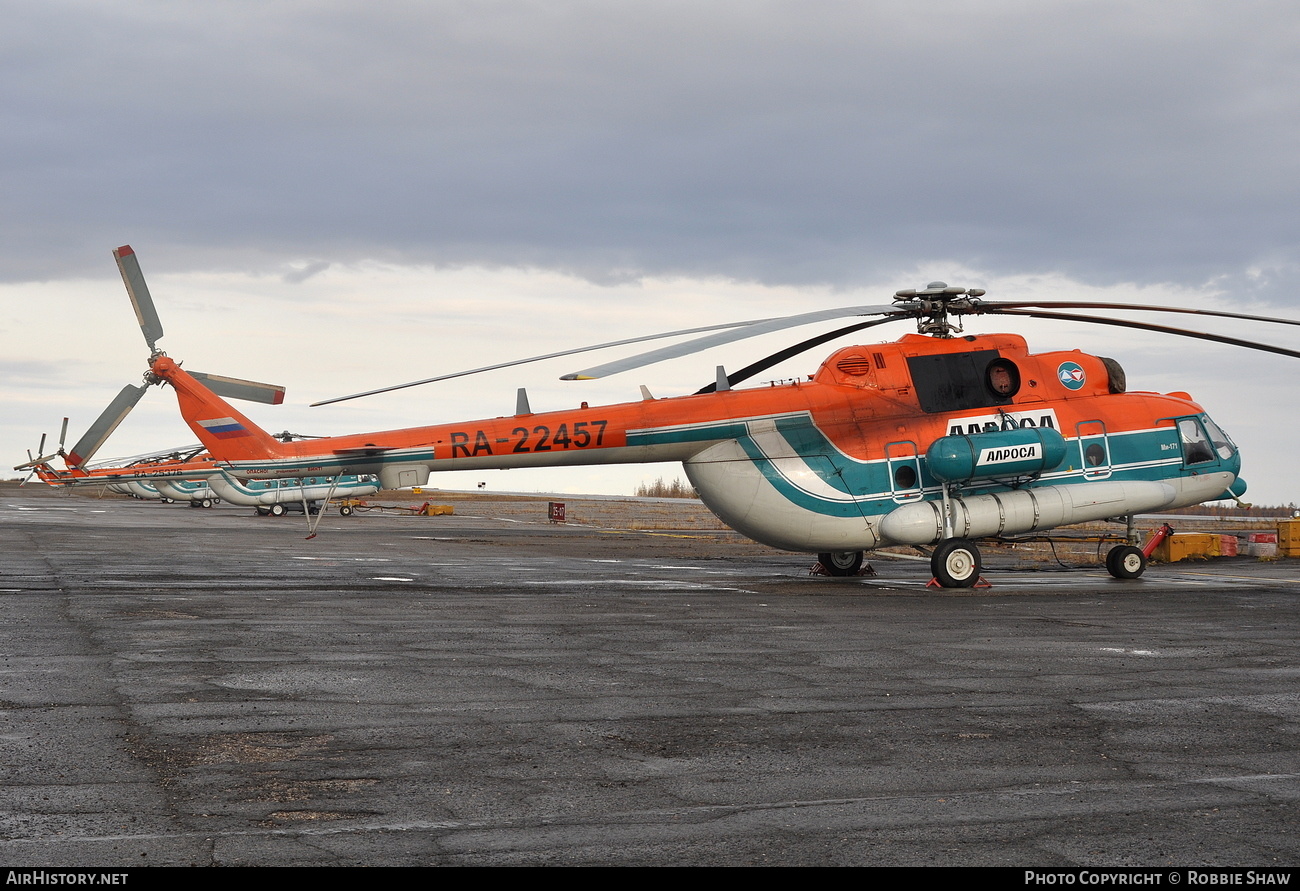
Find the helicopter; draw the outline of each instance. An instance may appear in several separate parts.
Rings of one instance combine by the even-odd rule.
[[[322,499],[328,500],[340,495],[349,499],[374,494],[380,490],[379,479],[370,475],[355,475],[308,477],[241,482],[222,468],[207,479],[207,485],[224,500],[237,505],[254,507],[259,515],[283,516],[289,509],[319,514],[322,508]],[[341,516],[352,516],[353,508],[345,503],[339,509]]]
[[[376,493],[379,488],[377,480],[368,476],[342,476],[337,479],[311,478],[284,478],[265,483],[242,484],[228,475],[206,450],[200,446],[126,459],[87,468],[70,460],[63,446],[68,421],[65,417],[58,451],[16,466],[14,470],[27,470],[51,487],[101,486],[110,491],[144,500],[156,500],[165,503],[187,502],[191,507],[210,508],[224,500],[232,504],[255,507],[259,515],[283,516],[287,510],[303,509],[306,504],[313,513],[320,513],[323,493],[354,498]],[[49,461],[58,456],[64,456],[66,469],[58,470]],[[287,432],[274,435],[282,441],[290,441],[296,436]],[[351,515],[351,508],[344,506],[339,509],[346,516]]]
[[[319,405],[545,359],[679,335],[702,337],[566,374],[570,380],[597,378],[794,326],[848,317],[866,318],[783,350],[730,375],[719,366],[714,381],[690,395],[655,399],[645,387],[638,402],[534,413],[522,387],[510,416],[284,443],[267,433],[155,345],[162,329],[130,247],[115,251],[151,353],[145,383],[171,386],[183,418],[220,466],[239,479],[375,474],[386,489],[421,486],[437,471],[680,461],[705,506],[736,531],[774,548],[815,553],[829,575],[856,576],[868,551],[893,544],[929,548],[933,578],[945,588],[971,587],[982,578],[979,539],[1043,532],[1060,526],[1180,507],[1244,495],[1240,451],[1189,393],[1130,392],[1120,363],[1074,350],[1033,353],[1019,334],[964,334],[962,316],[1003,315],[1083,321],[1169,333],[1300,358],[1295,350],[1213,334],[1114,318],[1061,312],[1070,308],[1137,309],[1300,325],[1300,321],[1176,307],[1053,301],[984,301],[985,291],[937,283],[896,292],[891,303],[838,308],[643,336],[513,361],[314,403]],[[893,342],[841,347],[806,377],[738,390],[734,386],[782,360],[856,331],[910,318],[918,330]],[[1105,565],[1115,579],[1137,579],[1147,567],[1145,554],[1131,543],[1110,548]],[[239,390],[267,392],[268,385],[239,382]]]
[[[85,470],[75,467],[60,471],[47,462],[18,465],[15,470],[28,470],[51,487],[101,486],[111,491],[144,500],[156,500],[166,503],[186,502],[192,507],[210,508],[222,501],[241,506],[254,507],[259,515],[283,516],[287,511],[309,507],[312,513],[320,513],[322,496],[355,498],[373,494],[379,490],[378,480],[370,476],[345,475],[337,478],[283,478],[261,483],[243,484],[231,477],[207,454],[182,457],[172,453],[115,465],[97,467]],[[345,504],[339,511],[349,517],[353,510]]]

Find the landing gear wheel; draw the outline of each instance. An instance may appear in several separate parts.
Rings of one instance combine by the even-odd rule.
[[[931,567],[933,576],[944,588],[964,588],[973,586],[979,579],[982,564],[980,554],[975,544],[965,539],[957,538],[941,542],[936,548],[931,557]]]
[[[1145,555],[1140,548],[1125,545],[1114,547],[1108,551],[1106,559],[1107,570],[1114,578],[1127,580],[1139,578],[1145,570],[1147,563]]]
[[[273,505],[269,509],[269,511],[272,516],[279,517],[283,516],[286,512],[284,505],[278,503]]]
[[[851,551],[849,552],[834,552],[820,553],[817,558],[830,576],[845,577],[856,576],[861,568],[864,557],[864,551]]]
[[[165,504],[169,504],[174,503],[174,499],[166,497],[161,497],[160,501]],[[138,497],[140,496],[133,495],[130,497]]]
[[[270,509],[265,507],[259,506],[255,508],[257,515],[262,516],[266,516],[270,514]]]
[[[202,507],[206,509],[213,507],[213,500],[209,498],[204,498],[201,503]]]
[[[339,508],[339,512],[341,516],[346,517],[351,516],[354,511],[353,507],[346,505],[344,505]]]

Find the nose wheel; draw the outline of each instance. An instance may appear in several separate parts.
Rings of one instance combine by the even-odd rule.
[[[965,588],[974,586],[979,579],[982,566],[980,553],[975,544],[966,539],[956,538],[943,541],[935,549],[931,557],[931,566],[933,577],[944,588]]]

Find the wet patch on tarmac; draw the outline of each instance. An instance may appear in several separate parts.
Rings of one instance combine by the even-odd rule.
[[[985,571],[994,588],[962,592],[928,589],[925,561],[879,558],[876,578],[809,577],[810,555],[776,553],[710,529],[665,535],[611,523],[614,507],[591,508],[583,529],[549,527],[541,507],[515,503],[498,519],[485,501],[469,517],[327,516],[311,542],[300,519],[259,518],[225,505],[206,511],[113,498],[81,504],[46,491],[0,489],[0,608],[3,612],[0,850],[10,864],[885,864],[1186,865],[1294,863],[1299,856],[1300,572],[1286,561],[1153,568],[1137,583],[1117,583],[1100,570],[1032,572],[999,555]]]

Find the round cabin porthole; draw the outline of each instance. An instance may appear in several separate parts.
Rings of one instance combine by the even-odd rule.
[[[986,369],[985,376],[985,383],[988,390],[992,395],[1001,399],[1009,399],[1017,393],[1020,387],[1020,377],[1018,369],[1014,363],[1009,360],[1000,358],[990,362]]]

